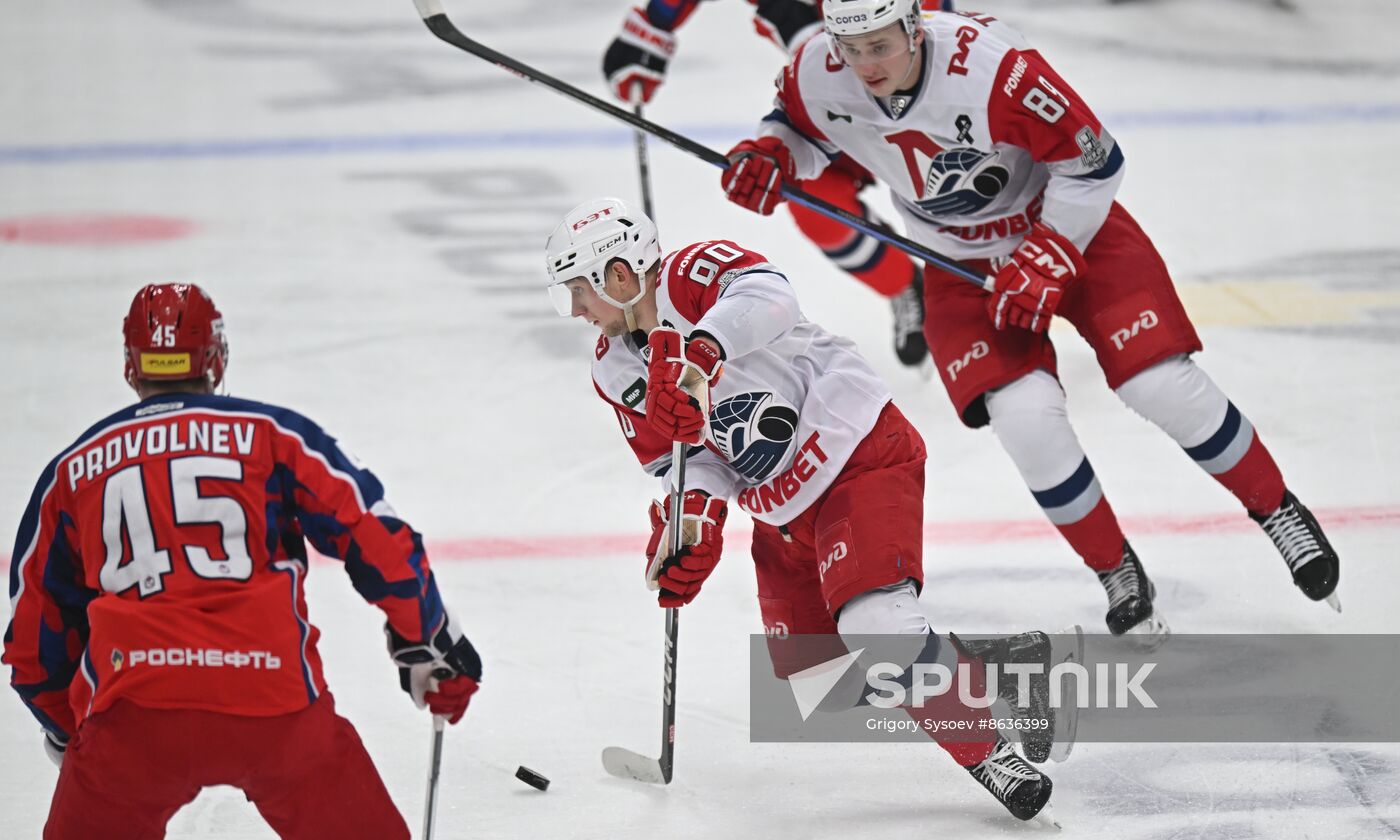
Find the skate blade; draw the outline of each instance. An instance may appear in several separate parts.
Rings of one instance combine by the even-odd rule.
[[[1335,591],[1326,597],[1325,601],[1329,607],[1339,614],[1342,614],[1342,607],[1338,596]]]
[[[1051,805],[1047,802],[1042,808],[1030,821],[1030,823],[1046,829],[1063,830],[1063,826],[1056,818]]]
[[[1070,704],[1067,708],[1056,709],[1054,738],[1048,757],[1052,762],[1061,763],[1068,758],[1076,741],[1080,710],[1077,704]],[[1081,625],[1075,624],[1059,631],[1058,636],[1069,636],[1073,638],[1068,643],[1068,649],[1057,664],[1068,663],[1084,664],[1084,635]]]
[[[1150,652],[1162,646],[1168,639],[1171,633],[1169,625],[1162,619],[1159,612],[1154,610],[1153,615],[1128,630],[1123,634],[1123,638],[1128,641],[1135,647],[1145,652]]]

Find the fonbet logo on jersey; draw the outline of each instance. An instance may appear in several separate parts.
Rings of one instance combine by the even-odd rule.
[[[969,147],[956,147],[937,153],[929,164],[921,198],[915,203],[924,211],[939,216],[972,214],[985,208],[1002,193],[1010,179],[1010,171],[999,162],[999,152],[985,152]]]

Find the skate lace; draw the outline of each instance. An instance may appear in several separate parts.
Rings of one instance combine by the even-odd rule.
[[[1272,540],[1284,558],[1291,571],[1296,571],[1308,562],[1324,553],[1318,539],[1295,505],[1289,503],[1263,521],[1262,527]]]
[[[1106,590],[1110,604],[1110,608],[1115,607],[1129,598],[1140,595],[1139,581],[1135,566],[1128,558],[1124,557],[1118,568],[1110,572],[1102,574],[1100,578]]]
[[[1001,800],[1005,801],[1021,783],[1037,779],[1038,773],[1021,759],[1008,742],[1002,742],[987,759],[978,766],[978,777],[982,784]]]
[[[916,284],[911,284],[908,288],[891,298],[894,321],[894,329],[900,336],[921,332],[923,327],[923,316],[920,298],[921,291]]]

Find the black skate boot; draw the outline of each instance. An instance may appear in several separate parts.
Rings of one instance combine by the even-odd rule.
[[[1151,649],[1163,644],[1171,630],[1154,608],[1155,587],[1148,578],[1139,559],[1125,540],[1123,547],[1123,555],[1119,565],[1112,570],[1095,572],[1109,597],[1109,610],[1105,618],[1108,628],[1113,635],[1129,634],[1140,638],[1136,639],[1142,646]]]
[[[996,693],[1007,705],[1015,717],[1025,720],[1045,720],[1049,724],[1046,728],[1017,729],[1026,758],[1033,763],[1043,763],[1051,757],[1053,746],[1055,760],[1063,761],[1072,749],[1077,729],[1079,709],[1074,703],[1058,711],[1051,707],[1049,700],[1049,676],[1052,668],[1062,662],[1072,661],[1082,664],[1084,657],[1082,629],[1076,625],[1061,632],[1062,650],[1056,651],[1048,634],[1037,630],[1008,637],[968,638],[948,634],[964,652],[989,664],[1037,664],[1041,669],[1029,677],[1028,694],[1023,705],[1019,687],[1019,676],[1000,669]]]
[[[1008,741],[998,737],[988,758],[974,766],[965,768],[975,779],[1001,802],[1011,815],[1022,821],[1043,821],[1058,827],[1048,803],[1053,787],[1051,779],[1020,757]]]
[[[893,314],[894,346],[897,357],[902,364],[911,367],[919,367],[928,356],[928,347],[923,332],[925,314],[922,278],[916,273],[912,282],[905,290],[890,298]]]
[[[1279,510],[1267,516],[1249,515],[1259,524],[1272,540],[1290,569],[1295,584],[1309,598],[1315,601],[1324,600],[1337,612],[1341,611],[1340,603],[1335,591],[1339,578],[1339,559],[1311,512],[1290,492],[1286,491]]]

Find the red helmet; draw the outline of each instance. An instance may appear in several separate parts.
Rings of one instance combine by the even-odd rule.
[[[206,380],[215,388],[221,382],[228,356],[221,314],[204,291],[194,284],[152,284],[141,289],[134,298],[123,326],[125,353],[125,378],[134,389],[140,380]]]

